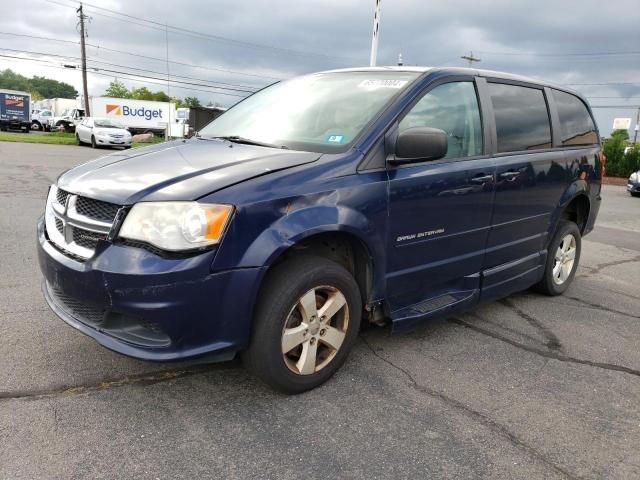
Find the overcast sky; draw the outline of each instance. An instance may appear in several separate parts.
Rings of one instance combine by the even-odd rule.
[[[166,75],[167,36],[162,25],[168,24],[169,69],[173,80],[199,85],[172,84],[171,96],[198,96],[204,104],[211,101],[229,105],[237,101],[242,91],[209,89],[212,82],[223,82],[232,89],[251,90],[298,74],[333,68],[368,65],[374,0],[173,0],[91,0],[84,5],[89,16],[87,53],[90,67],[101,69],[89,74],[89,93],[100,96],[115,75],[129,87],[146,86],[153,90],[167,90]],[[465,66],[467,62],[458,58],[472,50],[482,68],[522,74],[571,86],[588,96],[592,105],[640,105],[640,6],[637,0],[582,1],[450,0],[382,0],[378,65],[394,65],[400,52],[406,65]],[[41,75],[68,82],[81,91],[81,72],[60,67],[64,64],[79,65],[80,48],[77,44],[8,35],[21,34],[75,42],[79,41],[73,0],[2,0],[3,10],[0,28],[0,55],[40,58],[39,62],[0,57],[0,69],[9,68],[28,76]],[[595,109],[602,134],[609,134],[614,116],[635,118],[635,109]],[[133,81],[131,73],[160,78]],[[42,56],[42,52],[67,57]],[[605,82],[610,85],[579,85]]]

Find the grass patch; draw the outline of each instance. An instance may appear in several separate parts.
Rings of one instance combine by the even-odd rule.
[[[37,134],[29,133],[31,134],[8,132],[0,132],[0,141],[9,142],[34,143],[43,144],[68,145],[76,145],[75,133],[55,132]],[[147,146],[153,144],[164,142],[164,136],[155,136],[151,143],[139,143],[135,142],[131,145],[134,148]]]
[[[68,133],[55,132],[42,134],[3,132],[0,132],[0,141],[11,142],[33,143],[46,144],[71,145],[75,144],[75,138],[74,134]]]

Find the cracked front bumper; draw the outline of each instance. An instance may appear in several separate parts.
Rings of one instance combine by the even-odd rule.
[[[210,251],[187,258],[172,259],[164,258],[140,248],[103,242],[99,245],[93,258],[82,263],[68,257],[51,244],[45,236],[43,223],[38,223],[38,257],[43,276],[43,294],[51,309],[68,324],[93,338],[107,348],[135,358],[160,361],[174,360],[208,354],[232,355],[248,343],[252,306],[264,268],[248,268],[212,273],[211,266],[215,252]]]

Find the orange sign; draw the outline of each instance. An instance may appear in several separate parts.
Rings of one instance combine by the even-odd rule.
[[[121,115],[121,109],[120,105],[113,105],[107,104],[106,107],[106,113],[110,115],[110,113],[114,115],[119,116]]]

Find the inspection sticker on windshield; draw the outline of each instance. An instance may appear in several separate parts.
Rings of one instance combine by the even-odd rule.
[[[345,136],[343,135],[329,135],[326,140],[326,143],[333,143],[340,144],[344,142]]]
[[[367,79],[369,80],[364,80],[359,84],[359,88],[366,88],[370,89],[383,88],[388,88],[399,89],[406,85],[408,81],[407,80],[387,79]]]

